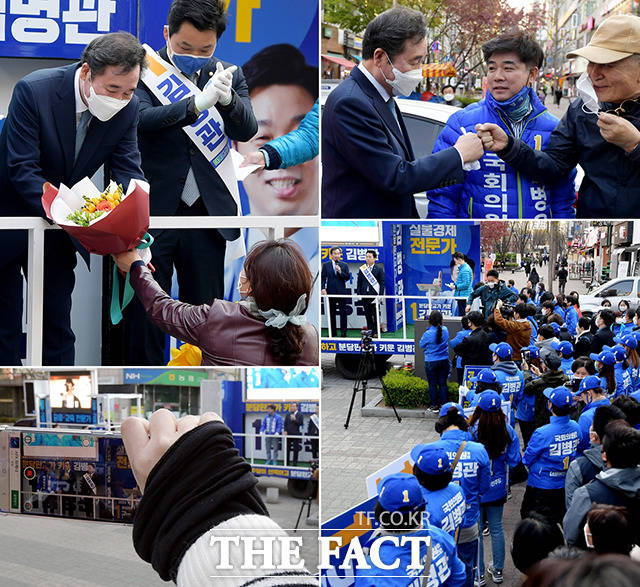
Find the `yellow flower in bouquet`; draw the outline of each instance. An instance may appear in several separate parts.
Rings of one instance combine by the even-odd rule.
[[[202,352],[200,348],[185,342],[179,349],[170,349],[172,359],[168,362],[167,366],[200,366],[202,363]]]
[[[105,191],[97,197],[91,198],[83,196],[85,203],[82,208],[71,213],[66,218],[81,226],[88,226],[91,221],[116,208],[121,202],[124,197],[124,193],[122,185],[117,185],[112,182]]]

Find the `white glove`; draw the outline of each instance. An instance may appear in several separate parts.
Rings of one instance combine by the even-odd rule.
[[[201,93],[196,96],[195,101],[195,106],[198,112],[202,112],[214,106],[219,99],[219,93],[216,87],[210,82],[209,82],[201,92]]]
[[[219,61],[216,66],[216,71],[209,83],[207,85],[211,84],[218,91],[218,101],[222,106],[226,106],[231,102],[232,98],[231,90],[232,86],[233,74],[238,67],[234,65],[230,66],[225,70]]]

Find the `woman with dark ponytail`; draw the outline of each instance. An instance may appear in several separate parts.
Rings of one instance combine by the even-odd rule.
[[[318,338],[316,329],[306,322],[305,316],[312,285],[312,277],[306,260],[297,245],[289,239],[261,241],[248,252],[237,285],[244,300],[236,303],[215,299],[208,305],[195,306],[171,299],[158,285],[136,251],[130,251],[114,256],[119,269],[130,273],[131,283],[151,320],[160,328],[172,336],[201,348],[203,365],[213,366],[226,365],[318,365]]]
[[[424,351],[425,361],[425,369],[429,387],[430,409],[435,412],[439,412],[440,406],[447,402],[447,379],[450,371],[449,350],[448,352],[449,334],[447,328],[443,324],[442,314],[435,310],[430,313],[428,320],[429,326],[422,336],[419,345]]]

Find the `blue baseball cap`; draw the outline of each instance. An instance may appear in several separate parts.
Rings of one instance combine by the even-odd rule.
[[[450,462],[446,451],[441,447],[431,444],[421,444],[414,447],[411,451],[411,457],[420,470],[427,474],[434,475],[450,472]]]
[[[493,343],[489,345],[489,349],[499,357],[502,359],[512,358],[513,351],[511,345],[505,342],[499,343]]]
[[[442,405],[439,413],[439,417],[442,417],[446,415],[448,411],[451,407],[455,407],[460,415],[464,417],[464,411],[462,407],[459,403],[452,402],[448,402],[448,403]]]
[[[501,397],[496,391],[492,390],[486,390],[479,395],[477,406],[481,408],[482,410],[492,412],[500,410],[501,406]]]
[[[630,333],[626,333],[614,338],[614,342],[624,345],[631,349],[637,348],[638,342],[637,337]]]
[[[383,509],[387,511],[396,511],[400,509],[409,509],[424,505],[421,486],[416,477],[410,474],[404,473],[394,473],[383,478],[378,486],[378,500]]]
[[[480,371],[477,376],[470,377],[469,380],[475,383],[479,382],[490,383],[495,383],[497,380],[495,372],[489,368],[485,368]]]
[[[620,362],[624,361],[627,357],[627,353],[622,345],[617,344],[612,347],[605,345],[603,347],[603,351],[613,353],[615,358],[616,362]]]
[[[607,365],[615,365],[616,359],[613,352],[604,350],[599,354],[595,353],[591,353],[589,356],[592,360],[601,362]]]
[[[567,341],[553,341],[550,346],[553,350],[559,351],[566,357],[573,356],[574,348],[571,342]]]
[[[578,391],[573,393],[573,396],[576,397],[588,390],[597,388],[601,387],[600,378],[594,375],[590,375],[582,379]]]
[[[532,358],[536,358],[540,356],[540,350],[535,344],[531,344],[533,345],[522,347],[521,351],[529,351],[531,359]]]
[[[547,324],[550,325],[554,331],[554,335],[555,333],[556,335],[560,332],[561,328],[562,327],[555,322],[551,322]]]
[[[557,407],[564,407],[572,405],[572,400],[573,394],[564,386],[554,388],[546,388],[543,393],[545,397],[551,401],[551,403]]]

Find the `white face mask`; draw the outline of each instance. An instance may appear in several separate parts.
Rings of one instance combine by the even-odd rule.
[[[624,319],[622,318],[616,318],[616,323],[618,324],[622,324],[624,323]]]
[[[587,72],[584,72],[576,82],[576,88],[579,96],[583,101],[582,110],[587,113],[598,114],[599,110],[599,101],[592,83]]]
[[[497,284],[494,282],[487,282],[487,287],[492,288]]]
[[[387,55],[387,59],[392,66],[392,71],[394,75],[394,80],[389,80],[380,67],[380,70],[385,80],[392,88],[392,92],[394,96],[408,96],[423,79],[422,69],[416,69],[405,72],[402,72],[395,67]]]
[[[448,101],[453,101],[455,97],[454,94],[444,94],[443,97],[445,101],[450,102]]]
[[[587,531],[587,526],[586,523],[583,527],[584,536],[585,540],[585,544],[587,548],[587,549],[591,549],[595,548],[590,544],[588,538],[590,534]]]
[[[96,93],[92,85],[90,87],[90,94],[86,99],[88,108],[91,114],[103,122],[107,121],[117,114],[121,110],[129,104],[130,100],[122,100],[102,95]]]

